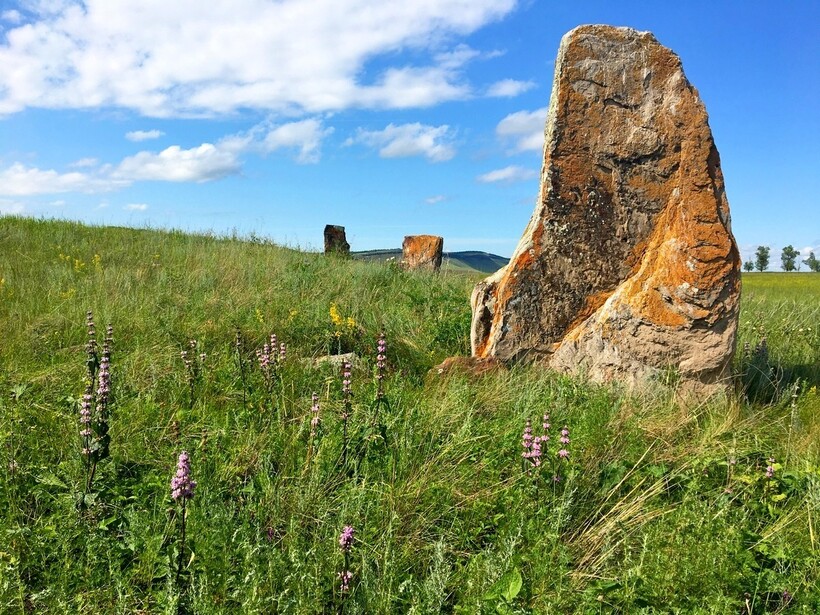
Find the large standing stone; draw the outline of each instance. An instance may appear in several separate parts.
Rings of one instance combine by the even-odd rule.
[[[435,271],[439,270],[442,261],[443,249],[443,238],[439,236],[427,235],[417,235],[413,236],[405,236],[403,243],[403,258],[402,263],[404,267],[411,270],[422,269],[427,269]]]
[[[350,246],[346,239],[345,227],[337,225],[326,225],[324,232],[324,250],[326,254],[332,253],[346,255],[350,254]]]
[[[562,371],[582,371],[596,381],[620,380],[632,384],[672,372],[701,392],[725,384],[734,348],[738,310],[740,258],[730,228],[730,218],[718,153],[714,144],[703,102],[685,77],[678,56],[658,43],[651,33],[606,26],[580,26],[564,36],[559,49],[547,121],[539,203],[508,265],[473,289],[472,355],[509,361],[539,359]]]

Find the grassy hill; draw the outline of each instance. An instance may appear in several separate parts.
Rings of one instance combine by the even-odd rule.
[[[0,553],[0,613],[42,613],[817,613],[820,609],[820,330],[820,275],[744,275],[736,396],[684,407],[667,391],[635,396],[528,366],[476,376],[429,373],[444,357],[468,353],[469,295],[477,273],[410,273],[389,264],[331,258],[253,242],[169,232],[108,228],[0,217]],[[92,390],[90,436],[80,436],[89,356],[100,358],[107,323],[113,324],[109,394]],[[189,453],[194,497],[172,499],[171,482],[182,450]],[[348,396],[338,368],[314,359],[336,352],[356,352]],[[522,456],[523,429],[529,419],[534,436],[544,436],[539,466]],[[381,330],[387,337],[386,365],[380,398],[376,341]],[[287,347],[282,362],[264,352],[271,332]],[[85,311],[93,310],[98,348],[89,355]],[[345,525],[356,529],[349,551],[339,545]],[[350,589],[343,591],[340,575],[348,571]]]
[[[443,252],[442,268],[468,271],[472,270],[486,274],[493,273],[508,263],[510,259],[489,253],[478,251],[462,251],[458,252]],[[352,252],[354,258],[370,261],[385,262],[392,260],[399,262],[402,258],[402,249],[384,249],[378,250]]]

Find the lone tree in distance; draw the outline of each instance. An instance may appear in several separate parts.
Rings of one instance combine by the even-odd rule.
[[[795,263],[799,253],[791,244],[782,249],[781,257],[782,269],[787,272],[795,271],[796,267]]]
[[[753,261],[749,260],[745,262],[744,261],[743,267],[744,271],[749,272],[753,271],[754,269],[754,265]]]
[[[769,247],[765,246],[758,246],[755,256],[755,267],[759,272],[763,272],[768,268],[770,251]]]
[[[810,252],[809,256],[805,259],[802,262],[808,266],[811,271],[816,272],[820,272],[820,261],[815,256],[814,252]]]

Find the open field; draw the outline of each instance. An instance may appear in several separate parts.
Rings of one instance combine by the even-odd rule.
[[[415,275],[389,265],[306,254],[256,241],[0,217],[0,612],[5,613],[705,613],[818,613],[820,600],[820,274],[745,274],[737,360],[737,395],[692,407],[680,406],[669,391],[638,397],[526,366],[476,377],[428,373],[442,358],[469,353],[469,292],[480,275],[470,271]],[[109,454],[100,456],[90,481],[91,458],[82,454],[80,411],[86,376],[86,310],[93,310],[99,346],[112,323]],[[179,454],[189,452],[194,498],[173,500],[170,486]],[[273,332],[286,344],[286,357],[265,375],[256,354]],[[529,418],[535,435],[548,435],[538,468],[522,458],[522,431]],[[348,398],[338,368],[312,359],[337,352],[356,352]],[[388,344],[383,400],[377,396],[376,340],[383,329]],[[349,553],[340,549],[340,535],[347,524],[356,530]],[[180,354],[196,339],[195,368],[187,368]],[[318,394],[320,426],[312,430],[312,393]],[[349,590],[343,593],[339,574],[351,572]],[[558,442],[566,426],[569,443]]]
[[[442,268],[446,270],[472,270],[488,274],[492,273],[507,264],[510,259],[486,252],[472,251],[462,251],[458,252],[443,252]],[[402,249],[385,249],[352,253],[352,257],[377,262],[402,261]]]

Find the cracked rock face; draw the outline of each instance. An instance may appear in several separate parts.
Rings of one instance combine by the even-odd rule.
[[[621,380],[631,385],[673,374],[695,390],[708,392],[726,385],[735,342],[740,282],[740,258],[730,228],[730,216],[720,164],[703,103],[684,75],[678,56],[658,43],[651,33],[606,26],[580,26],[564,36],[559,49],[547,121],[540,194],[536,209],[508,265],[476,286],[472,296],[473,315],[471,337],[473,356],[507,361],[540,360],[559,370],[585,373],[597,381]]]

